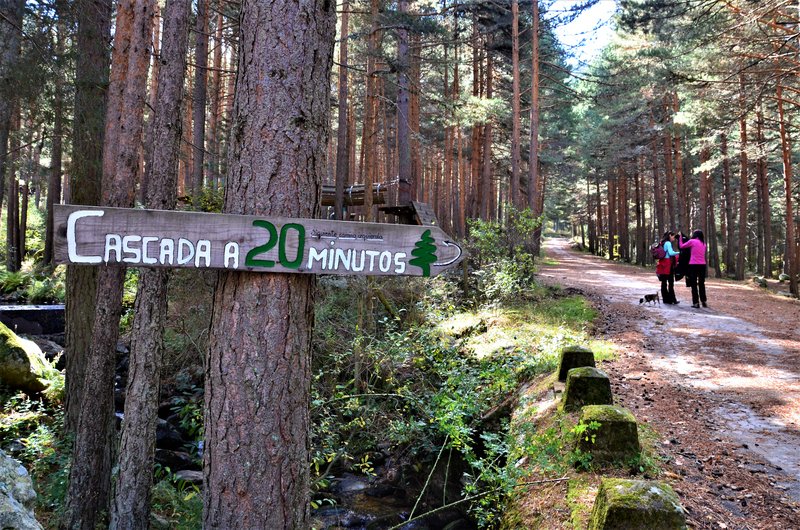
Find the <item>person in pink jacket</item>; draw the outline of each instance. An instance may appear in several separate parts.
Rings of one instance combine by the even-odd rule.
[[[684,241],[681,235],[678,235],[679,241],[679,246],[682,250],[686,248],[690,249],[690,257],[687,276],[688,282],[691,288],[692,296],[692,308],[699,308],[701,303],[703,307],[707,307],[707,302],[705,286],[705,280],[707,272],[707,266],[705,257],[706,249],[703,232],[697,228],[692,234],[691,239]]]

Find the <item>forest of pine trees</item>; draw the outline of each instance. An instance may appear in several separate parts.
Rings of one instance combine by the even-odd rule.
[[[60,203],[214,211],[224,211],[396,223],[398,218],[381,207],[427,202],[444,230],[459,240],[468,236],[474,219],[509,224],[523,209],[543,218],[543,230],[567,231],[591,253],[649,266],[648,248],[665,230],[703,230],[709,243],[709,264],[718,276],[742,280],[751,275],[789,279],[791,292],[797,296],[800,267],[800,180],[793,175],[800,96],[800,13],[796,5],[776,0],[619,0],[612,41],[591,63],[583,64],[559,40],[557,30],[599,0],[572,3],[507,0],[340,0],[334,8],[322,1],[301,9],[296,2],[189,0],[0,0],[0,188],[6,271],[18,271],[26,261],[53,268],[53,205]],[[113,500],[110,518],[118,527],[145,510],[152,476],[139,474],[153,440],[122,436],[123,453],[132,460],[112,462],[113,403],[98,398],[91,408],[80,405],[85,396],[109,396],[113,378],[113,353],[118,336],[124,269],[69,267],[67,274],[67,430],[76,436],[65,521],[68,527],[94,527],[111,495],[111,468],[116,467],[127,488]],[[161,345],[150,341],[166,310],[167,273],[149,271],[140,275],[131,355],[144,365],[159,366]],[[310,286],[293,278],[279,288],[297,296],[282,309],[299,316],[286,330],[275,318],[255,322],[307,344]],[[139,389],[126,419],[135,431],[152,432],[154,417],[135,413],[157,407],[158,378],[152,374],[130,382]],[[314,36],[270,40],[270,63],[247,37],[283,28],[275,20],[296,23],[295,8],[316,21]],[[232,304],[225,291],[257,295],[267,282],[221,275],[216,305]],[[212,360],[225,356],[224,332],[235,324],[216,312],[210,337]],[[294,115],[269,88],[289,78],[302,96]],[[295,491],[283,492],[286,506],[307,494],[308,484],[299,470]],[[236,480],[209,466],[208,480],[232,491]],[[269,136],[276,153],[254,151],[253,134]],[[45,234],[34,234],[27,224],[33,211],[45,217]],[[306,374],[287,385],[307,385],[307,367],[301,358],[294,374]],[[320,190],[299,168],[313,168],[323,176]],[[248,188],[248,178],[260,172],[276,180]],[[207,406],[219,418],[229,413],[210,396]],[[232,455],[211,450],[205,458],[223,463]],[[321,206],[321,189],[334,190],[331,206]],[[235,513],[212,524],[236,524]],[[355,187],[360,187],[362,199],[351,205]],[[213,497],[205,502],[223,504],[231,499]],[[42,252],[30,240],[43,240]],[[243,358],[241,368],[256,361]]]
[[[713,264],[718,273],[740,279],[753,272],[770,278],[797,268],[790,248],[795,242],[797,187],[792,177],[792,119],[796,109],[797,11],[778,2],[744,2],[644,0],[620,2],[615,39],[592,64],[574,65],[553,30],[578,12],[524,2],[376,1],[339,3],[326,179],[341,200],[350,185],[380,185],[380,193],[364,195],[364,206],[331,208],[325,216],[395,221],[379,207],[417,200],[431,204],[446,231],[463,238],[471,218],[505,220],[510,206],[528,208],[581,234],[588,249],[644,264],[644,248],[668,227],[689,231],[698,226],[713,234]],[[98,202],[101,184],[90,167],[100,141],[89,137],[102,100],[108,70],[113,6],[108,3],[25,3],[18,0],[3,3],[0,128],[6,212],[6,265],[16,271],[27,254],[24,231],[30,201],[41,210],[57,202]],[[180,108],[182,136],[175,187],[180,206],[209,209],[219,207],[227,171],[240,10],[237,3],[201,1],[194,5]],[[143,124],[134,171],[136,202],[144,204],[150,183],[145,162],[151,143],[157,80],[164,38],[164,7],[154,4],[148,36],[152,59],[136,76],[147,80]],[[49,235],[42,262],[53,259]]]

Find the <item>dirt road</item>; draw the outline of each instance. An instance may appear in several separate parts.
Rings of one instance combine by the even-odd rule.
[[[691,525],[698,528],[745,528],[800,529],[800,303],[745,283],[708,279],[708,309],[692,309],[690,292],[681,281],[675,284],[680,305],[639,305],[640,297],[660,290],[653,266],[647,269],[613,262],[571,250],[566,240],[552,239],[545,243],[545,253],[559,264],[542,267],[539,278],[543,282],[581,289],[593,302],[602,315],[597,333],[618,346],[619,358],[600,367],[609,374],[616,401],[657,432],[665,477],[680,495]]]

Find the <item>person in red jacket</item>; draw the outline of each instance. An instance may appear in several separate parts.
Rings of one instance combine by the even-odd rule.
[[[707,272],[707,266],[705,257],[706,247],[702,230],[697,229],[692,234],[691,239],[684,241],[679,234],[679,246],[682,250],[686,248],[690,249],[690,256],[687,276],[688,282],[691,288],[692,296],[692,308],[699,308],[701,302],[703,307],[707,307],[707,302],[705,286],[705,280]]]
[[[664,258],[658,260],[656,269],[656,273],[661,283],[661,291],[662,299],[665,304],[678,304],[679,302],[676,298],[674,290],[674,281],[675,277],[674,273],[676,257],[680,254],[673,249],[672,243],[675,239],[675,232],[669,231],[664,233],[660,244],[664,250],[665,254]]]

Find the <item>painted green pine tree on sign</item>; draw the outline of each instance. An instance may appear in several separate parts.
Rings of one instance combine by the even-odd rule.
[[[415,244],[415,248],[411,253],[414,258],[409,263],[422,269],[424,278],[430,276],[430,265],[437,260],[435,240],[430,234],[430,230],[426,230],[422,235],[419,241]]]

